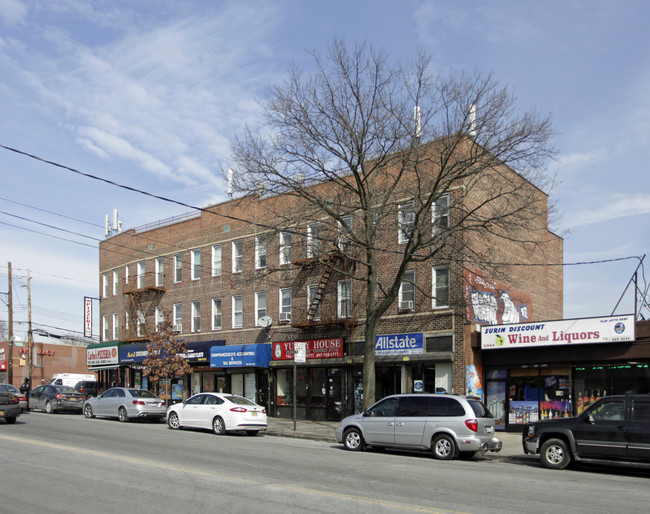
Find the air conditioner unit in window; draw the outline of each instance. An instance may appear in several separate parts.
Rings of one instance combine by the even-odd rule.
[[[174,324],[173,326],[173,330],[176,332],[182,332],[182,324]]]
[[[279,321],[282,322],[290,322],[291,320],[291,312],[282,312],[280,313],[279,314]]]
[[[412,311],[414,306],[413,305],[414,301],[403,301],[399,303],[399,307],[400,311]]]

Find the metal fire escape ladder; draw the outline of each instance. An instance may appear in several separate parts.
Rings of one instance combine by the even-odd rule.
[[[306,323],[312,322],[318,310],[323,293],[333,272],[331,262],[336,259],[330,257],[326,262],[315,292],[311,300],[307,314]]]

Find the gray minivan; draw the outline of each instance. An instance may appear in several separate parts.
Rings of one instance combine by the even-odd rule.
[[[495,423],[491,414],[482,402],[476,398],[445,394],[399,394],[386,397],[360,413],[344,418],[335,432],[336,440],[352,451],[363,449],[367,446],[378,448],[395,448],[431,450],[435,458],[444,460],[456,457],[470,458],[478,452],[497,452],[501,450],[502,442],[494,436]]]

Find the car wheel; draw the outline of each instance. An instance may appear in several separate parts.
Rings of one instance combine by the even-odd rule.
[[[563,440],[554,438],[548,440],[542,445],[540,454],[542,463],[545,467],[553,469],[564,469],[571,463],[571,453],[567,445]]]
[[[52,405],[51,401],[47,401],[45,405],[45,412],[49,414],[52,414],[54,411],[53,405]]]
[[[121,422],[128,422],[129,420],[126,410],[124,407],[120,407],[118,410],[118,420]]]
[[[93,418],[95,417],[93,413],[93,411],[91,405],[85,405],[83,410],[85,418]]]
[[[212,424],[214,433],[217,435],[221,435],[225,434],[226,430],[226,428],[224,420],[219,416],[218,416],[216,417],[215,417]]]
[[[175,412],[171,412],[168,417],[167,419],[167,423],[170,429],[180,429],[181,427],[179,418],[177,413]]]
[[[362,449],[364,445],[363,437],[359,429],[355,428],[350,428],[344,432],[343,439],[343,443],[346,450],[353,451],[357,451]]]
[[[433,453],[435,458],[441,460],[449,460],[454,458],[456,451],[456,447],[454,439],[450,436],[446,434],[440,434],[434,438],[433,443]]]
[[[13,424],[15,423],[17,418],[15,417],[6,417],[5,419],[7,424]]]

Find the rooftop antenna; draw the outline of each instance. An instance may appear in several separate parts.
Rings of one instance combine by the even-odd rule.
[[[107,237],[111,234],[112,228],[109,220],[109,216],[107,213],[105,216],[105,237]]]
[[[419,143],[421,136],[421,115],[420,106],[416,105],[414,108],[414,124],[415,134],[415,138]]]
[[[229,199],[232,199],[233,191],[232,193],[233,185],[233,170],[229,168],[228,173],[228,187],[227,192]]]
[[[121,226],[122,224],[120,220],[119,222],[118,215],[118,210],[114,208],[113,213],[113,232],[114,230],[117,234],[121,233]]]
[[[475,137],[477,132],[476,129],[476,105],[477,104],[473,103],[470,105],[469,118],[469,135],[474,138]]]

